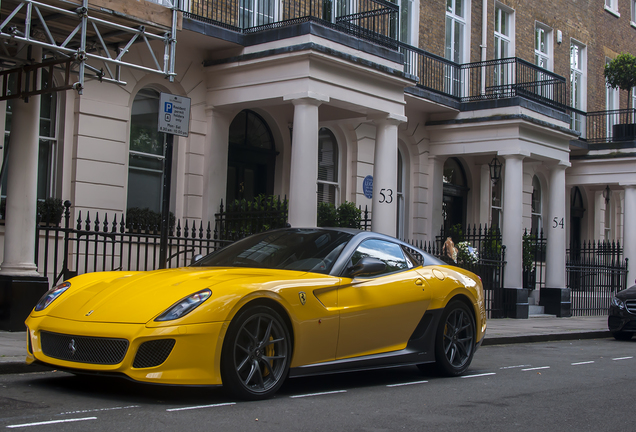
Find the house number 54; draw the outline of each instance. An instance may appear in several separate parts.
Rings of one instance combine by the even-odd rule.
[[[559,219],[558,217],[554,217],[553,221],[553,225],[552,228],[556,228],[555,229],[559,227],[562,229],[564,229],[564,218]]]

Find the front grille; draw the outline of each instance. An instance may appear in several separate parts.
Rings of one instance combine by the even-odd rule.
[[[628,311],[633,314],[636,314],[636,300],[627,300],[625,303]]]
[[[133,364],[133,368],[145,368],[158,366],[164,362],[171,352],[175,344],[175,339],[163,339],[161,340],[155,340],[142,343],[138,350]]]
[[[128,341],[124,339],[78,336],[46,332],[40,332],[42,350],[45,355],[53,358],[75,362],[110,365],[120,363],[123,359],[126,353],[128,346]]]

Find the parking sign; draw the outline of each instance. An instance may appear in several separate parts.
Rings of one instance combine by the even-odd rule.
[[[161,93],[160,96],[158,131],[161,132],[187,137],[189,133],[190,110],[191,102],[190,98],[165,93]]]

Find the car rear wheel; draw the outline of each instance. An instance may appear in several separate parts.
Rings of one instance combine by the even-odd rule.
[[[246,309],[238,314],[231,322],[224,342],[221,361],[221,374],[224,387],[233,394],[241,399],[252,400],[264,399],[272,396],[280,387],[287,376],[291,357],[291,342],[289,332],[284,321],[276,311],[266,306],[254,306]]]
[[[463,302],[455,301],[448,304],[443,313],[436,333],[435,350],[436,365],[440,373],[449,376],[458,376],[464,373],[470,365],[475,349],[475,320],[471,311]]]
[[[615,331],[617,332],[612,332],[613,337],[617,340],[622,341],[627,341],[632,339],[633,333],[629,332]]]

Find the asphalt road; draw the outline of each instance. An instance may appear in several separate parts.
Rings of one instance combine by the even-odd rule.
[[[417,368],[411,367],[289,380],[274,399],[256,402],[243,402],[230,399],[218,388],[183,388],[142,385],[123,380],[78,377],[60,372],[46,372],[0,376],[0,428],[7,430],[50,431],[320,431],[548,431],[631,431],[635,429],[636,417],[633,402],[636,392],[633,378],[636,367],[636,341],[618,342],[611,339],[586,340],[490,346],[480,348],[467,375],[461,378],[440,377],[433,373],[421,374]]]

